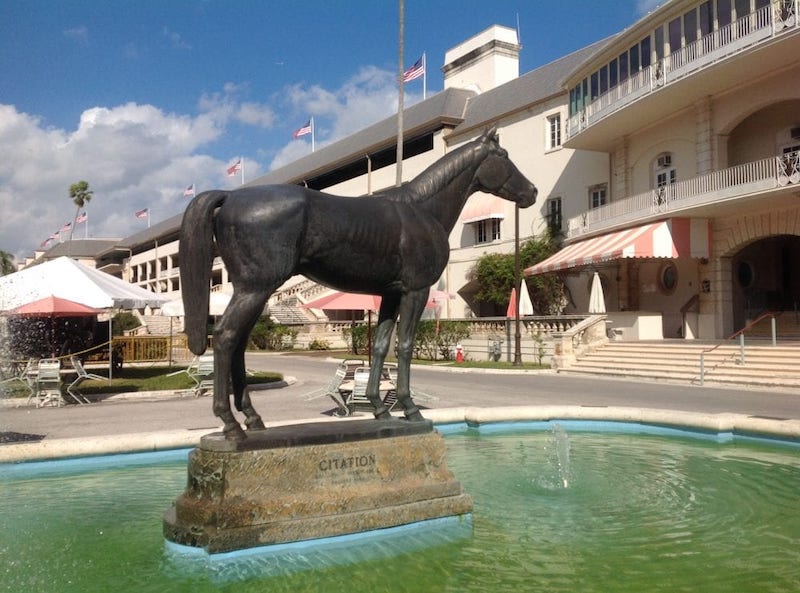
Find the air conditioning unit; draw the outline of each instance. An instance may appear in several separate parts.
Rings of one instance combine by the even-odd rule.
[[[671,167],[672,161],[671,155],[668,154],[658,157],[657,162],[658,167],[661,168]]]

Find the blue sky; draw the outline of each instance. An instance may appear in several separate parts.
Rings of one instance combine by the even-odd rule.
[[[0,4],[0,249],[26,256],[75,215],[67,187],[85,178],[96,193],[88,206],[88,237],[123,237],[146,227],[147,221],[133,217],[136,211],[149,207],[153,224],[184,209],[183,189],[194,182],[197,191],[237,186],[238,178],[227,177],[225,168],[244,155],[246,181],[310,152],[310,136],[295,140],[291,133],[314,115],[318,148],[392,114],[396,109],[398,4],[390,0],[286,1],[260,0],[32,0]],[[629,26],[656,4],[655,0],[574,0],[567,2],[520,0],[405,0],[405,62],[407,67],[426,52],[428,95],[442,90],[441,68],[447,50],[492,25],[519,26],[522,44],[520,71],[524,73]],[[406,105],[422,99],[422,79],[405,85]],[[87,229],[80,224],[74,236],[84,238]]]

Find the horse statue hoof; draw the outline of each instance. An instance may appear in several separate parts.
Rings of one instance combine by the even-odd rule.
[[[417,422],[425,420],[418,408],[415,407],[405,411],[405,416],[408,421]]]
[[[231,425],[226,425],[223,429],[223,434],[227,440],[232,441],[239,441],[239,442],[247,440],[247,435],[238,423]]]
[[[252,418],[248,418],[245,420],[245,424],[247,427],[247,431],[265,430],[266,428],[262,420],[259,416]]]

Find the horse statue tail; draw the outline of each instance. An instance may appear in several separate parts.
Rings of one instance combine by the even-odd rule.
[[[214,254],[214,211],[223,204],[227,197],[227,192],[216,190],[199,193],[185,210],[180,230],[179,247],[179,258],[181,290],[184,306],[185,319],[184,324],[188,339],[188,347],[195,354],[199,355],[205,352],[207,344],[207,324],[211,271]]]

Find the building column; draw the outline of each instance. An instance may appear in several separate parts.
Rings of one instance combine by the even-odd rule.
[[[712,103],[710,97],[705,97],[695,104],[695,118],[696,122],[695,129],[696,159],[697,175],[702,175],[713,171],[714,165],[714,138],[712,116]]]
[[[617,200],[631,195],[630,181],[631,177],[628,164],[628,159],[629,145],[627,136],[623,136],[619,141],[615,147],[612,157],[611,184],[609,200]]]

